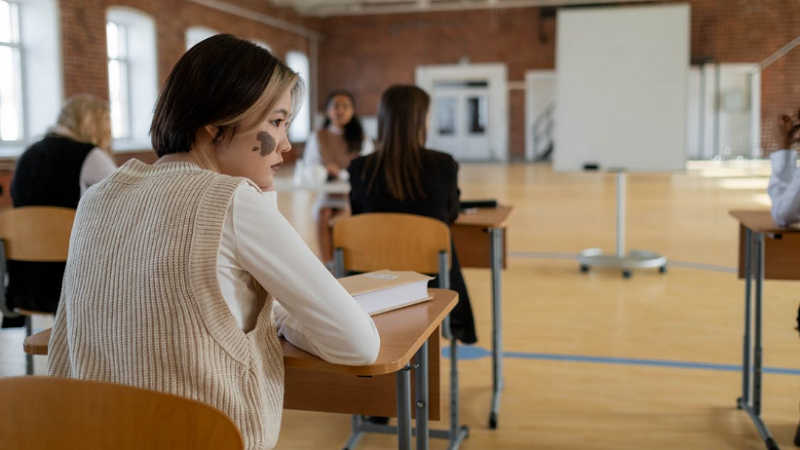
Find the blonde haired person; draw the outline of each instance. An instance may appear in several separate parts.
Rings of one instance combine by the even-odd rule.
[[[50,129],[43,139],[28,147],[18,160],[10,188],[13,207],[34,206],[53,206],[76,208],[80,198],[88,187],[102,180],[117,168],[111,158],[111,135],[109,109],[106,103],[90,95],[79,95],[68,99],[61,111],[56,125]],[[46,312],[56,312],[65,265],[57,262],[38,262],[8,261],[7,268],[9,276],[7,294],[8,306]],[[25,318],[4,316],[3,327],[23,326]]]
[[[278,210],[272,179],[291,147],[286,133],[303,86],[297,74],[262,47],[229,35],[215,35],[194,46],[182,56],[168,77],[156,105],[150,136],[159,160],[151,166],[132,159],[86,193],[77,211],[61,300],[51,338],[48,371],[50,375],[115,382],[175,394],[207,403],[226,413],[240,427],[247,450],[267,450],[277,444],[283,406],[284,372],[280,334],[296,345],[333,363],[357,365],[372,364],[378,355],[380,339],[372,319],[325,268]]]

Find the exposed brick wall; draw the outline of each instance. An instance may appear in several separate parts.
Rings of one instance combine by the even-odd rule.
[[[555,18],[543,18],[538,8],[511,9],[337,17],[322,20],[322,29],[327,36],[320,46],[320,105],[328,91],[341,87],[355,93],[359,114],[374,115],[381,92],[392,83],[414,83],[414,70],[417,65],[454,64],[465,54],[472,63],[506,62],[510,81],[523,82],[525,70],[553,69],[555,64]],[[708,58],[719,63],[759,63],[800,33],[800,2],[793,0],[691,0],[692,12],[692,58]],[[800,47],[762,73],[762,145],[766,150],[774,147],[774,118],[781,112],[795,111],[800,105]],[[513,159],[524,156],[524,92],[512,89],[509,94],[510,122],[510,154]]]
[[[62,37],[64,61],[64,83],[66,96],[82,93],[90,93],[104,99],[108,99],[106,57],[105,18],[107,8],[117,6],[133,8],[154,18],[157,32],[158,66],[159,82],[163,83],[172,67],[185,51],[185,31],[192,26],[206,26],[223,33],[230,33],[243,38],[258,39],[268,43],[275,54],[283,58],[289,50],[298,50],[308,54],[308,41],[305,37],[250,20],[225,13],[183,0],[61,0],[59,4],[62,23]],[[228,2],[254,11],[313,29],[318,20],[299,17],[289,8],[278,8],[263,0],[241,0]]]
[[[64,67],[63,71],[65,96],[86,93],[108,100],[108,88],[105,26],[107,8],[116,6],[133,8],[154,18],[157,36],[158,66],[158,81],[163,83],[174,65],[186,50],[185,31],[193,26],[205,26],[216,30],[221,33],[229,33],[243,38],[260,40],[267,43],[278,57],[284,58],[287,52],[294,50],[309,54],[309,40],[304,36],[266,25],[260,22],[225,13],[183,0],[60,0],[61,30]],[[239,0],[227,2],[240,7],[313,30],[318,29],[318,19],[300,17],[290,8],[279,8],[264,0]],[[298,152],[291,152],[287,159],[292,160]]]

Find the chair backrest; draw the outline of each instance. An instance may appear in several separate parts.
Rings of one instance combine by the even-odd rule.
[[[341,219],[335,224],[333,232],[333,246],[343,257],[345,270],[363,272],[385,269],[394,270],[409,270],[430,274],[439,273],[442,254],[446,256],[446,269],[450,267],[451,244],[449,227],[442,222],[431,218],[415,215],[395,213],[367,213]]]
[[[75,216],[75,210],[69,208],[42,206],[30,206],[11,209],[0,215],[0,236],[5,242],[5,258],[11,260],[42,262],[61,262],[66,261],[68,253],[70,236]]]
[[[0,447],[5,448],[33,450],[55,449],[70,450],[114,449],[119,450],[147,449],[152,450],[210,449],[219,450],[240,450],[244,448],[242,438],[235,424],[222,412],[208,405],[192,400],[168,394],[127,386],[95,381],[30,376],[0,379],[0,428],[2,432]]]

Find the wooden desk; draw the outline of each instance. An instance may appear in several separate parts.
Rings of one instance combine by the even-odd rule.
[[[501,392],[504,384],[502,358],[501,273],[507,262],[506,251],[505,230],[512,210],[510,206],[499,205],[495,208],[481,208],[477,212],[468,214],[462,213],[451,228],[454,244],[462,267],[490,268],[492,281],[492,398],[489,419],[489,427],[495,429],[497,425]]]
[[[418,449],[428,449],[429,385],[433,394],[433,418],[438,419],[440,415],[439,386],[439,329],[442,322],[457,303],[457,294],[451,290],[430,289],[433,300],[373,317],[381,338],[381,348],[376,362],[367,366],[348,366],[329,363],[282,340],[285,370],[284,408],[328,412],[390,416],[398,418],[398,449],[411,450],[412,411],[416,413]],[[23,345],[26,353],[46,355],[50,336],[50,329],[27,337]],[[434,376],[428,379],[429,357],[432,362]],[[414,390],[412,395],[410,373],[414,370]],[[360,437],[356,435],[350,441],[352,446]],[[433,351],[429,352],[429,341]]]
[[[740,256],[739,273],[745,280],[745,299],[742,376],[742,396],[736,400],[738,407],[746,411],[755,425],[769,450],[777,450],[778,446],[761,418],[761,404],[763,359],[762,336],[763,282],[766,278],[779,279],[800,279],[800,256],[798,252],[800,240],[800,228],[791,227],[785,228],[779,227],[772,221],[769,211],[750,211],[734,210],[729,213],[740,222],[740,233],[739,252]]]

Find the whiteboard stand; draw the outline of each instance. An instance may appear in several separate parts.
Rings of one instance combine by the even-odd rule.
[[[624,171],[620,170],[616,172],[617,196],[616,254],[604,254],[600,248],[594,248],[583,250],[578,256],[581,272],[587,273],[592,266],[621,268],[623,277],[629,279],[632,275],[632,269],[647,268],[653,268],[658,267],[660,273],[667,273],[667,257],[650,251],[632,250],[626,255],[624,250],[625,240],[625,203],[626,175]]]

